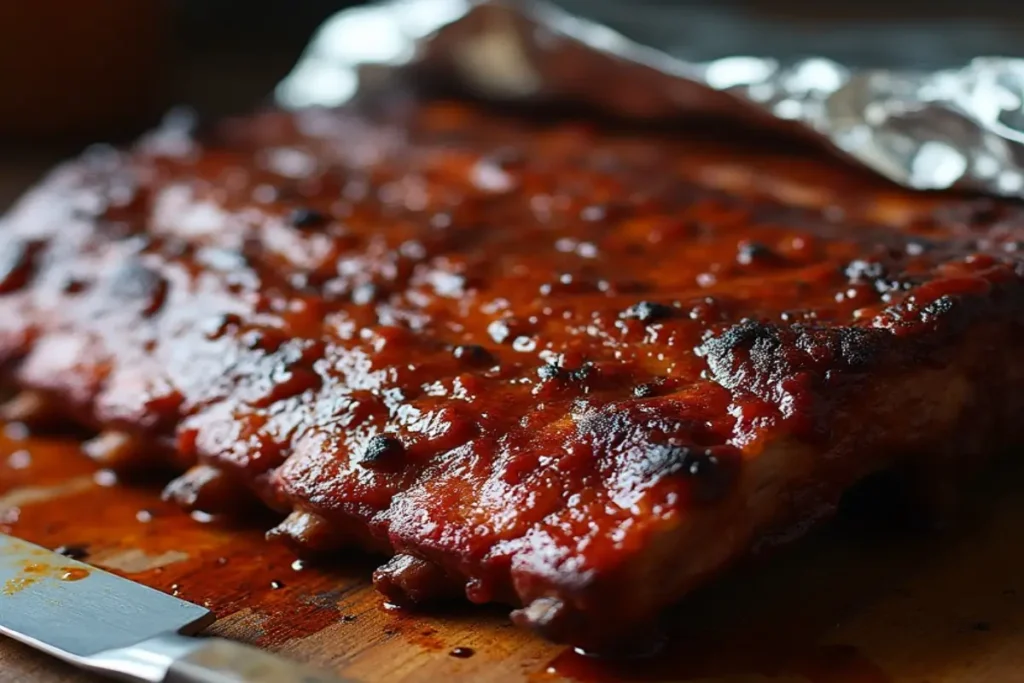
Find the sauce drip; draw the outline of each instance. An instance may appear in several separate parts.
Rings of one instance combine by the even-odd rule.
[[[18,575],[6,581],[0,591],[0,595],[12,596],[44,580],[56,580],[70,582],[76,582],[88,578],[91,573],[88,568],[53,565],[45,561],[28,560],[22,563],[22,566],[18,568]]]

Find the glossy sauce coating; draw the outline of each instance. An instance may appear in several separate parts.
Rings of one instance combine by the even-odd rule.
[[[244,508],[252,497],[289,516],[271,533],[304,551],[326,553],[354,544],[396,555],[374,578],[390,600],[409,603],[462,591],[475,602],[500,601],[523,605],[513,618],[555,639],[593,645],[639,622],[751,549],[795,537],[831,512],[841,492],[860,477],[913,455],[1015,442],[1010,420],[1020,373],[991,366],[1020,328],[1021,209],[984,200],[912,197],[809,156],[660,134],[609,133],[581,122],[538,123],[437,103],[368,116],[350,112],[268,113],[229,123],[204,145],[170,128],[123,152],[98,150],[58,170],[12,212],[0,232],[0,353],[13,384],[33,390],[47,408],[101,431],[86,453],[116,467],[145,467],[165,460],[188,472],[169,486],[168,495],[188,508],[216,513]]]

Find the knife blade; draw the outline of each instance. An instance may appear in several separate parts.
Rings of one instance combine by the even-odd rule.
[[[310,669],[267,652],[239,643],[217,638],[192,637],[214,621],[211,611],[8,535],[0,534],[0,633],[74,665],[122,680],[150,683],[343,683],[341,679]]]

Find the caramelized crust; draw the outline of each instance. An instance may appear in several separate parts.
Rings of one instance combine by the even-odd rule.
[[[1022,318],[1021,262],[1024,210],[985,199],[911,195],[802,152],[693,136],[605,131],[581,122],[542,123],[441,103],[366,115],[353,112],[265,113],[229,123],[203,143],[169,128],[125,151],[95,150],[58,169],[14,208],[0,228],[0,354],[9,384],[31,392],[19,409],[60,414],[101,432],[88,454],[118,467],[149,466],[159,456],[187,473],[166,491],[187,508],[223,513],[255,496],[288,518],[271,534],[323,554],[351,545],[396,555],[374,578],[391,600],[410,603],[461,590],[474,602],[502,601],[518,606],[514,619],[555,639],[597,646],[646,619],[740,556],[795,537],[832,513],[843,490],[872,472],[907,462],[947,481],[997,447],[1020,442],[1022,366],[1014,351]]]

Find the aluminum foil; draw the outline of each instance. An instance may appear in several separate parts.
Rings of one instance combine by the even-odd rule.
[[[957,188],[1010,197],[1024,197],[1024,59],[976,57],[965,65],[928,71],[893,68],[860,68],[824,57],[791,60],[783,56],[726,56],[704,61],[688,58],[691,46],[714,28],[703,32],[701,22],[681,22],[664,8],[598,0],[568,0],[556,4],[531,0],[391,0],[341,12],[324,23],[296,67],[275,91],[278,103],[286,107],[339,106],[366,92],[393,87],[398,81],[446,79],[481,96],[500,101],[574,101],[617,116],[643,119],[725,115],[745,124],[772,127],[788,134],[812,137],[848,159],[907,187],[922,190]],[[744,42],[737,40],[736,51],[744,50]]]

